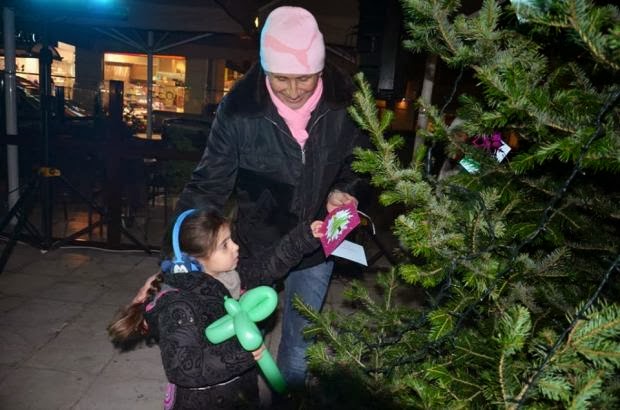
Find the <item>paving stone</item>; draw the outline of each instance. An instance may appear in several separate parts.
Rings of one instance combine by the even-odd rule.
[[[60,249],[48,252],[44,254],[34,262],[25,266],[22,271],[26,273],[35,275],[39,274],[51,276],[64,276],[81,266],[91,261],[91,257],[87,254],[81,253],[77,251],[68,251]]]
[[[43,254],[40,250],[29,245],[21,244],[17,244],[9,256],[7,263],[4,268],[4,272],[21,272],[28,265],[38,260]]]
[[[72,279],[87,282],[92,282],[97,283],[101,281],[115,276],[120,273],[124,273],[133,269],[132,265],[118,265],[111,263],[106,263],[103,261],[96,261],[98,262],[89,263],[78,268],[71,272],[70,277]]]
[[[165,393],[165,387],[166,383],[155,380],[130,378],[126,379],[120,378],[113,374],[109,374],[104,377],[100,377],[96,381],[83,395],[70,410],[150,410],[163,408],[163,400]]]
[[[99,297],[105,290],[100,286],[97,286],[88,282],[86,283],[82,282],[66,281],[62,280],[55,283],[40,292],[39,297],[43,299],[49,299],[70,302],[90,303]]]
[[[73,323],[67,326],[55,337],[34,353],[23,365],[31,367],[55,369],[71,371],[80,371],[95,375],[99,373],[110,361],[116,353],[108,339],[106,330],[99,321],[84,325],[84,321],[73,321]]]
[[[161,408],[165,391],[165,387],[167,383],[161,362],[159,350],[157,347],[147,347],[143,346],[133,351],[115,354],[108,364],[96,378],[88,391],[82,396],[73,409],[110,409],[121,410],[125,409],[144,410]]]
[[[100,332],[101,335],[107,337],[107,332],[106,328],[116,312],[109,306],[102,306],[96,303],[90,303],[84,307],[84,310],[77,315],[73,320],[71,326],[66,329],[66,331],[70,331],[76,328],[79,329],[86,329],[95,332]]]
[[[27,274],[23,272],[4,272],[0,277],[0,288],[5,295],[18,295],[34,297],[38,296],[39,292],[55,283],[57,279],[56,278],[44,276]]]
[[[29,359],[24,362],[23,366],[44,369],[67,371],[74,371],[86,373],[94,376],[100,373],[114,355],[113,347],[107,341],[84,344],[82,339],[81,347],[69,344],[63,344],[66,339],[60,340],[55,339],[34,353]]]
[[[4,366],[15,366],[27,360],[39,347],[44,345],[48,340],[50,336],[46,334],[44,339],[27,337],[23,335],[23,329],[16,331],[12,329],[5,329],[0,335],[0,344],[2,345],[2,349],[0,349],[0,364]]]
[[[0,384],[0,408],[5,409],[34,410],[63,410],[70,409],[91,385],[93,378],[79,372],[68,372],[57,370],[22,367],[12,372],[10,377],[6,377]]]
[[[8,365],[0,364],[0,384],[6,377],[10,377],[10,376],[15,370],[15,366],[11,365]]]
[[[0,292],[0,313],[3,313],[13,309],[16,307],[24,305],[28,299],[22,296],[18,296],[6,295]]]
[[[12,326],[16,328],[27,327],[27,328],[34,327],[59,331],[69,323],[72,319],[84,309],[83,304],[41,299],[34,299],[23,306],[19,306],[0,315],[0,324]]]

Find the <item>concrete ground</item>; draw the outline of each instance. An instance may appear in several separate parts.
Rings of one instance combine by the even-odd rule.
[[[107,251],[82,247],[64,248],[45,253],[27,245],[17,244],[4,271],[0,275],[0,403],[0,409],[34,410],[73,409],[95,409],[136,410],[162,408],[165,380],[157,347],[142,347],[130,352],[122,353],[114,349],[107,337],[106,326],[118,307],[129,302],[146,278],[156,271],[158,258],[139,251]],[[348,280],[336,275],[330,288],[326,306],[337,309],[342,305],[342,292]],[[277,331],[270,349],[275,358],[278,335]]]
[[[148,409],[161,408],[164,377],[157,348],[144,347],[123,355],[116,351],[107,339],[106,326],[118,307],[130,301],[136,290],[157,267],[157,258],[140,252],[115,253],[83,248],[61,249],[43,254],[37,249],[24,245],[17,245],[4,271],[0,276],[0,324],[3,328],[0,338],[0,409]]]

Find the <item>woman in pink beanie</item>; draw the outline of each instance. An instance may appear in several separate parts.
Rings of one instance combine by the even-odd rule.
[[[325,44],[315,18],[307,10],[297,7],[279,7],[270,13],[264,24],[260,40],[260,63],[251,68],[224,98],[218,108],[203,156],[178,201],[176,213],[192,208],[223,210],[231,197],[235,202],[234,240],[239,244],[241,258],[258,255],[303,220],[323,219],[330,210],[349,202],[357,203],[362,187],[368,186],[350,168],[354,147],[366,144],[366,139],[346,113],[354,88],[350,77],[336,67],[325,63]],[[305,353],[309,342],[303,338],[302,331],[308,322],[292,307],[291,300],[295,294],[315,309],[321,309],[326,295],[333,267],[333,261],[325,259],[322,249],[304,256],[302,262],[290,271],[284,282],[285,288],[282,337],[278,354],[278,365],[291,388],[303,388],[306,375]]]

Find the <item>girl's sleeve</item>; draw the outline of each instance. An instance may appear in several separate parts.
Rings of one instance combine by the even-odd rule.
[[[159,340],[162,360],[166,375],[170,382],[183,387],[203,387],[227,381],[241,374],[255,365],[252,354],[244,350],[234,337],[226,341],[216,345],[209,342],[204,334],[204,326],[197,325],[204,322],[191,304],[177,295],[173,295],[171,300],[158,316]],[[217,314],[209,318],[208,324],[225,313],[221,302],[222,308],[216,308]]]
[[[314,251],[320,246],[320,241],[313,237],[309,222],[302,222],[278,241],[274,247],[269,248],[257,257],[247,258],[241,258],[237,268],[241,278],[243,287],[247,289],[250,289],[260,285],[271,285],[274,281],[283,277],[287,274],[289,270],[295,266],[300,262],[304,255]]]

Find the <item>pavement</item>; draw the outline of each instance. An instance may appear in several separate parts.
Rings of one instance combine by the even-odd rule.
[[[47,252],[19,243],[12,253],[4,272],[0,275],[0,410],[103,409],[128,410],[161,409],[166,381],[161,364],[158,347],[142,346],[130,352],[118,352],[108,340],[106,326],[118,308],[130,301],[145,279],[157,270],[158,255],[138,251],[114,251],[82,247],[63,248]],[[343,308],[342,292],[350,279],[336,276],[331,285],[325,306],[337,310]],[[274,356],[279,338],[276,327],[269,348]]]

